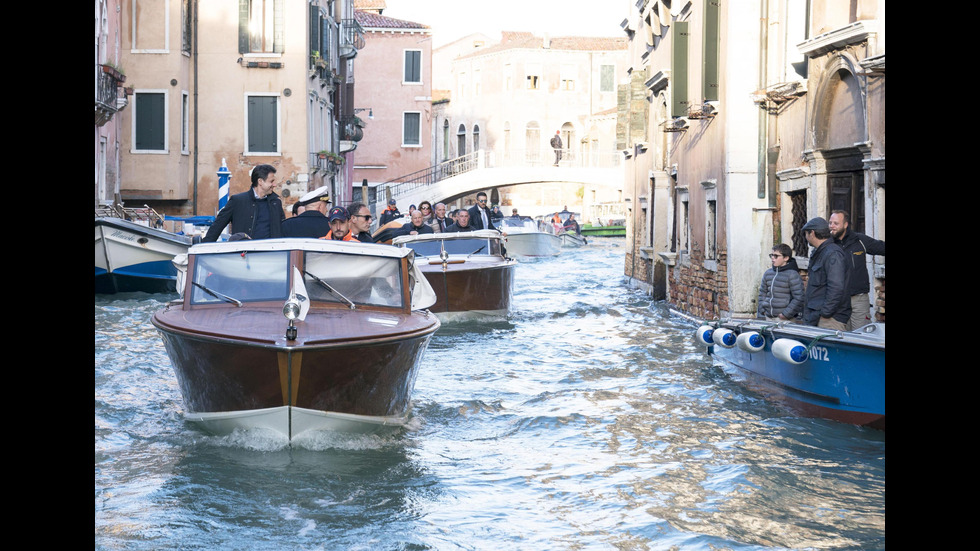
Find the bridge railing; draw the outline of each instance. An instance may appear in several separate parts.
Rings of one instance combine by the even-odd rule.
[[[452,159],[448,160],[427,168],[383,183],[378,186],[378,204],[386,204],[388,199],[393,196],[403,194],[426,187],[444,179],[462,174],[480,168],[480,160],[483,155],[483,151],[477,151]]]
[[[497,167],[542,167],[553,166],[555,161],[555,153],[553,149],[543,149],[513,150],[501,152],[494,152],[487,166],[492,168]],[[559,168],[565,167],[574,168],[617,168],[621,166],[622,154],[617,150],[579,151],[572,149],[561,149],[561,159],[558,164]]]

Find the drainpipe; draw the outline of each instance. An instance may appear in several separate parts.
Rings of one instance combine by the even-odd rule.
[[[757,155],[757,198],[766,198],[767,182],[766,176],[767,168],[767,161],[768,139],[767,130],[768,114],[764,107],[759,109],[759,123]],[[768,29],[768,0],[761,0],[760,27],[760,47],[759,70],[759,90],[765,90],[767,83]]]
[[[194,112],[193,123],[194,146],[192,176],[193,181],[192,210],[193,215],[198,215],[198,161],[199,151],[198,128],[198,33],[199,27],[198,20],[200,0],[194,1],[193,28],[193,55],[192,59],[193,81],[193,108]]]

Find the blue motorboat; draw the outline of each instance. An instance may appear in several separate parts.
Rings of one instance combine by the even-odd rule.
[[[728,368],[735,368],[745,375],[748,384],[805,416],[818,417],[885,430],[885,324],[874,322],[852,331],[838,331],[793,323],[750,319],[733,319],[701,325],[696,332],[696,342],[707,346],[711,357]]]

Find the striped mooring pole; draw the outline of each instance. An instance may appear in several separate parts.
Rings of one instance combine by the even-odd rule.
[[[225,158],[222,158],[221,166],[217,173],[218,177],[219,185],[218,193],[219,197],[219,202],[218,204],[219,210],[223,209],[227,203],[230,187],[230,172],[226,165]]]

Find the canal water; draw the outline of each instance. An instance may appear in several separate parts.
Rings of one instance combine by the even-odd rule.
[[[409,429],[383,436],[323,434],[292,447],[266,434],[206,435],[183,421],[180,389],[150,315],[175,295],[95,295],[95,545],[103,550],[634,550],[885,549],[885,433],[830,421],[800,418],[773,405],[715,365],[693,339],[695,325],[625,284],[623,239],[598,237],[583,249],[564,249],[558,257],[521,262],[517,269],[512,316],[503,321],[444,324],[431,341],[415,387],[413,415]]]

